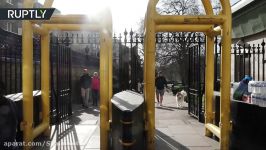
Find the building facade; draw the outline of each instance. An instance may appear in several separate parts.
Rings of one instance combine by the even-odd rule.
[[[22,33],[21,28],[22,26],[21,21],[15,20],[1,20],[0,23],[0,28],[2,28],[2,29],[13,33],[20,34]],[[22,0],[1,0],[0,3],[0,8],[18,8],[22,6]]]
[[[261,44],[261,40],[266,37],[266,1],[264,0],[238,0],[232,7],[232,37],[233,43],[238,44],[245,44],[243,43],[250,44]]]
[[[238,0],[232,7],[232,49],[233,57],[231,57],[231,62],[235,62],[231,64],[232,74],[231,79],[237,79],[237,81],[241,80],[245,74],[252,76],[254,80],[265,80],[266,78],[265,72],[266,66],[265,46],[266,32],[266,0]]]

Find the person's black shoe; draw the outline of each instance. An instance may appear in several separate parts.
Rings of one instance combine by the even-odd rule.
[[[86,106],[83,104],[82,103],[82,107],[88,108],[88,106]]]

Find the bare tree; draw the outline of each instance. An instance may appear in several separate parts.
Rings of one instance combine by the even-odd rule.
[[[165,44],[157,44],[157,52],[156,59],[160,66],[169,66],[169,65],[173,66],[178,65],[180,69],[181,68],[188,68],[188,49],[191,45],[192,44],[191,40],[197,36],[202,34],[199,33],[183,32],[174,32],[170,33],[160,33],[164,38],[168,40]],[[157,10],[159,14],[166,15],[198,15],[203,13],[201,11],[200,13],[200,8],[199,4],[197,0],[161,0],[158,4],[157,6]],[[183,81],[186,85],[188,81],[187,75],[188,77],[188,70],[184,69],[181,70],[175,73],[177,74],[179,73],[181,77],[182,83]],[[169,43],[169,38],[170,38],[170,42]],[[174,64],[176,65],[171,65]]]
[[[199,14],[199,6],[197,0],[161,0],[158,5],[157,10],[160,14],[164,14],[179,15],[195,15]]]
[[[188,49],[192,44],[191,40],[198,36],[202,36],[202,33],[180,32],[170,32],[166,33],[157,33],[156,58],[156,63],[157,69],[164,68],[168,66],[179,66],[179,68],[184,68],[188,68]],[[157,5],[157,13],[164,15],[196,15],[203,14],[202,10],[202,6],[199,5],[198,0],[161,0]],[[176,74],[180,74],[182,82],[187,83],[188,72],[184,69],[181,71],[175,72]],[[144,21],[143,18],[140,22],[139,29],[137,32],[141,35],[144,30]]]

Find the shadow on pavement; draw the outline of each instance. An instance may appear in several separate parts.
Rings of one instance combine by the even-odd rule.
[[[50,134],[50,138],[49,136],[41,136],[37,138],[34,140],[34,144],[39,144],[32,147],[33,150],[51,150],[49,149],[61,150],[62,148],[66,150],[79,150],[81,149],[80,146],[76,130],[74,125],[70,120],[66,120],[54,126],[54,128]]]
[[[156,107],[155,108],[164,110],[173,111],[174,111],[174,110],[168,107],[160,106]]]
[[[94,107],[84,108],[80,107],[79,109],[76,105],[76,108],[74,108],[72,116],[70,118],[73,124],[74,123],[76,125],[81,124],[79,123],[85,120],[80,119],[80,115],[81,117],[84,113],[94,115],[92,116],[99,117],[99,115],[100,111],[98,107]]]
[[[91,119],[90,117],[99,117],[100,112],[98,107],[92,107],[86,108],[82,107],[79,105],[73,105],[73,114],[66,119],[60,122],[53,126],[51,131],[50,136],[40,136],[35,139],[34,142],[40,145],[37,145],[32,147],[33,150],[51,150],[49,149],[58,150],[62,150],[60,149],[69,150],[80,150],[84,148],[80,146],[82,141],[79,141],[79,140],[75,126],[75,125],[79,125],[80,123]]]
[[[184,107],[180,108],[176,108],[178,109],[181,110],[188,110],[188,107]]]
[[[190,150],[187,147],[179,143],[170,137],[156,129],[155,141],[156,149],[157,150]]]

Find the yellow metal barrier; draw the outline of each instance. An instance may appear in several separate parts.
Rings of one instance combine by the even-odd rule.
[[[231,126],[230,125],[230,86],[231,78],[230,80],[231,72],[231,43],[231,32],[232,24],[231,7],[229,1],[230,0],[221,0],[222,10],[222,15],[226,15],[226,19],[223,23],[221,27],[222,27],[222,41],[221,62],[221,84],[220,88],[221,94],[220,101],[221,105],[220,114],[220,126],[221,130],[220,147],[222,150],[224,149],[228,149],[229,147],[229,138]]]
[[[42,94],[41,92],[42,100],[42,119],[42,124],[46,125],[43,130],[40,131],[46,130],[46,134],[50,133],[49,132],[50,114],[50,35],[47,31],[46,34],[42,35],[41,36],[41,74],[42,72],[41,79],[41,88]]]
[[[32,38],[33,32],[31,23],[28,21],[23,21],[22,24],[22,28],[24,29],[22,35],[22,82],[23,102],[23,123],[22,121],[23,128],[22,126],[23,132],[24,142],[27,144],[33,140],[33,128],[32,130],[33,124],[33,40]],[[24,0],[23,6],[26,8],[30,8],[34,6],[32,0]]]
[[[213,91],[214,87],[213,88],[214,78],[214,58],[213,54],[214,50],[214,36],[207,32],[206,48],[206,65],[207,63],[206,68],[205,79],[209,79],[207,80],[205,80],[205,98],[206,96],[205,105],[205,125],[210,124],[208,123],[213,123],[214,118],[213,117],[213,103],[212,99],[213,95]],[[202,2],[204,6],[205,11],[207,15],[213,15],[213,12],[212,7],[210,1],[206,1],[202,0]],[[216,130],[209,130],[208,126],[206,126],[205,133],[205,135],[211,137],[212,135],[210,131],[218,131]],[[211,27],[211,31],[213,31],[213,24]],[[220,136],[221,135],[217,136],[220,137]]]
[[[145,46],[145,68],[144,73],[145,71],[144,78],[145,97],[146,107],[146,116],[147,120],[146,124],[147,130],[147,147],[152,150],[155,149],[154,141],[155,131],[155,110],[154,105],[155,93],[155,33],[155,22],[153,18],[154,15],[155,17],[155,11],[150,11],[155,8],[156,3],[153,2],[155,1],[149,1],[149,3],[145,21],[145,38],[144,36]],[[146,66],[149,65],[149,67]]]
[[[204,32],[207,36],[206,67],[206,82],[205,91],[206,99],[205,103],[206,109],[205,115],[206,121],[206,135],[209,136],[213,133],[220,138],[220,148],[223,150],[229,149],[230,119],[230,76],[231,72],[230,65],[231,31],[231,8],[229,0],[220,0],[222,7],[222,13],[214,16],[212,6],[209,0],[202,0],[206,14],[206,15],[195,16],[159,15],[156,11],[155,7],[159,0],[149,0],[149,1],[145,18],[144,57],[144,93],[145,101],[147,106],[145,115],[146,121],[146,129],[148,133],[148,150],[154,150],[154,132],[155,128],[154,121],[154,96],[155,88],[154,90],[155,66],[155,32],[173,32],[177,31],[182,32]],[[212,124],[213,122],[213,110],[212,105],[214,73],[214,36],[218,35],[222,33],[222,47],[221,78],[221,119],[220,128]],[[214,24],[219,27],[214,28]],[[150,67],[146,67],[148,63]]]
[[[23,95],[23,135],[25,144],[31,141],[42,133],[49,134],[50,121],[49,117],[50,109],[49,101],[50,91],[50,54],[49,56],[50,50],[49,45],[50,41],[49,32],[52,30],[60,30],[64,31],[69,30],[75,31],[76,30],[87,30],[100,32],[100,81],[100,136],[101,134],[100,144],[101,150],[107,150],[108,148],[109,117],[111,112],[110,107],[110,102],[112,95],[112,24],[112,19],[111,12],[108,10],[100,15],[103,17],[88,18],[86,15],[56,15],[51,18],[51,20],[41,21],[23,21],[23,32],[22,36],[23,54],[23,60],[22,64],[23,72],[22,74],[23,78],[22,85]],[[41,35],[41,70],[42,74],[41,78],[42,106],[42,123],[35,128],[33,128],[33,97],[32,93],[33,89],[33,38],[32,40],[33,32]],[[24,8],[33,8],[33,0],[24,0],[23,4]],[[44,7],[51,7],[53,3],[53,0],[46,0],[44,3]],[[24,147],[24,149],[30,149],[30,147]]]

